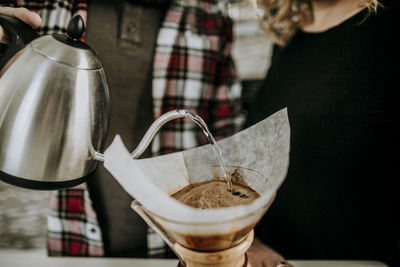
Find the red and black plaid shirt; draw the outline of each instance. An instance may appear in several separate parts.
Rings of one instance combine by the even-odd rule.
[[[232,24],[230,19],[223,15],[216,0],[172,0],[167,11],[158,35],[153,66],[153,84],[152,93],[153,97],[154,119],[166,112],[175,109],[188,109],[202,117],[217,140],[231,135],[240,129],[244,120],[241,110],[241,87],[238,81],[231,56],[232,34]],[[51,209],[48,218],[48,250],[50,255],[93,256],[104,256],[104,251],[100,228],[85,184],[73,188],[54,192],[51,199]],[[35,11],[41,15],[44,24],[38,30],[40,34],[48,34],[54,32],[65,32],[67,23],[72,15],[79,14],[86,20],[87,8],[86,0],[57,1],[43,0],[29,1],[17,0],[15,1],[6,1],[6,5],[22,6]],[[178,151],[198,146],[207,142],[199,127],[188,120],[175,120],[163,127],[153,141],[152,150],[154,155]],[[149,242],[151,249],[160,250],[155,246],[157,242]],[[150,236],[149,240],[155,239]]]

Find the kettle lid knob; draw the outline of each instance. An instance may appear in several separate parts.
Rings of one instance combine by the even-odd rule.
[[[85,30],[85,27],[84,22],[81,16],[79,15],[77,15],[73,17],[68,24],[67,29],[67,33],[69,37],[74,39],[77,40],[81,38]]]

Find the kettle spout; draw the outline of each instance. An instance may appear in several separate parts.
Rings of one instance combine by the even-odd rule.
[[[190,113],[186,110],[181,110],[175,109],[177,110],[170,111],[162,115],[156,120],[153,123],[147,131],[143,137],[139,144],[133,152],[130,153],[131,157],[135,159],[141,156],[147,148],[151,142],[155,135],[162,126],[172,120],[189,116]],[[104,161],[104,157],[100,155],[97,155],[96,159],[103,161]]]
[[[145,134],[139,144],[134,151],[130,153],[131,157],[135,159],[141,156],[150,144],[155,135],[162,126],[172,120],[180,118],[188,117],[192,116],[190,112],[186,110],[182,110],[176,109],[177,110],[170,111],[162,115],[156,120],[152,124]],[[104,155],[96,151],[95,155],[95,159],[99,161],[104,162]]]
[[[131,157],[133,158],[137,158],[141,156],[149,145],[157,132],[163,125],[172,120],[180,118],[184,118],[190,114],[187,110],[180,110],[176,110],[170,111],[166,113],[161,116],[155,121],[153,123],[145,134],[144,136],[135,150],[131,153]]]

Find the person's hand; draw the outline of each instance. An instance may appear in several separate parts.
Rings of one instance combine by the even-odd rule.
[[[292,267],[292,265],[286,262],[285,258],[275,251],[261,242],[257,239],[255,239],[252,245],[247,252],[248,260],[252,267]]]
[[[13,17],[17,18],[31,26],[32,28],[36,29],[41,25],[42,21],[41,17],[37,14],[36,13],[25,8],[4,7],[0,7],[0,15],[4,15]]]
[[[37,14],[25,8],[1,7],[0,7],[0,15],[10,16],[13,17],[17,18],[31,26],[34,29],[36,29],[41,25],[42,21],[41,17]],[[4,30],[0,25],[0,43],[8,43],[8,40],[7,35]]]

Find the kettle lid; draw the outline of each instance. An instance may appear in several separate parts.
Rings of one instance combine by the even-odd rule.
[[[101,69],[104,67],[92,48],[87,44],[79,40],[83,34],[85,29],[83,20],[79,15],[75,15],[70,21],[67,28],[67,35],[58,34],[46,35],[33,40],[30,45],[36,52],[51,60],[77,68],[81,69],[92,70]]]

